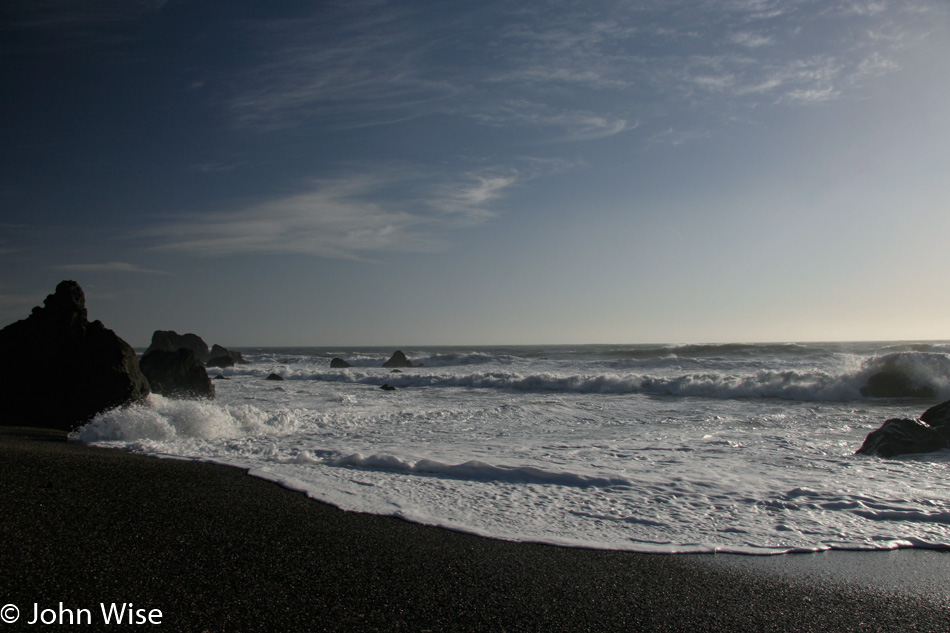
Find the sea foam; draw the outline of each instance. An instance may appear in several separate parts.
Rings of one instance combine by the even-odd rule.
[[[83,442],[156,440],[167,441],[182,437],[208,440],[239,437],[250,435],[281,434],[294,430],[298,422],[294,414],[288,411],[276,411],[266,412],[249,405],[238,406],[230,405],[222,406],[210,401],[173,399],[150,393],[145,403],[113,409],[100,414],[74,432],[71,437]]]
[[[250,363],[221,371],[232,379],[219,382],[216,401],[179,401],[153,396],[144,404],[103,413],[74,434],[75,438],[149,453],[230,464],[348,510],[387,515],[497,538],[649,552],[736,552],[762,554],[796,551],[950,546],[950,507],[943,492],[949,452],[889,460],[853,455],[867,433],[889,417],[915,417],[931,404],[926,400],[863,397],[859,391],[872,374],[885,370],[903,372],[943,393],[950,373],[946,345],[767,345],[657,346],[633,349],[606,347],[405,350],[426,365],[392,373],[378,366],[386,355],[377,349],[349,351],[359,365],[336,371],[327,366],[339,350],[291,350],[244,354]],[[278,366],[287,381],[277,384],[263,379]],[[398,387],[393,392],[378,389],[384,381]]]

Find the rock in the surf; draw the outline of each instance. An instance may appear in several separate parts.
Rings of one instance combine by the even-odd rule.
[[[928,409],[921,415],[919,419],[924,422],[933,427],[939,428],[946,427],[950,427],[950,400],[941,404],[936,405]]]
[[[385,391],[393,391],[397,388],[387,383],[383,385],[379,388]]]
[[[53,293],[45,298],[44,307],[35,307],[28,318],[9,325],[0,331],[0,398],[6,411],[0,420],[2,425],[27,425],[70,430],[104,410],[143,400],[149,394],[149,384],[139,367],[135,353],[128,344],[99,321],[88,322],[83,289],[74,281],[62,281]]]
[[[225,355],[209,358],[204,365],[208,368],[227,368],[232,367],[236,364],[233,358]]]
[[[348,362],[343,359],[339,358],[333,358],[330,363],[330,368],[348,368],[353,366]]]
[[[411,362],[401,350],[396,350],[393,354],[383,365],[383,367],[411,367],[413,366]]]
[[[940,427],[936,428],[918,420],[902,419],[889,419],[879,428],[868,435],[856,454],[872,455],[888,458],[904,454],[925,453],[950,448],[950,427]]]
[[[174,351],[154,350],[146,353],[140,361],[142,371],[148,379],[154,392],[165,396],[179,398],[214,398],[215,388],[205,369],[191,349],[181,348]]]
[[[266,380],[275,381],[283,381],[284,379],[281,375],[274,373],[270,373],[266,378]]]
[[[205,364],[208,367],[231,367],[237,364],[246,364],[247,362],[240,352],[230,350],[215,343],[210,350],[209,357]]]
[[[207,344],[196,334],[188,333],[181,335],[174,331],[165,331],[157,330],[153,333],[150,346],[146,350],[145,355],[152,351],[159,350],[169,352],[174,352],[180,349],[189,349],[194,353],[199,362],[204,363],[212,356]]]

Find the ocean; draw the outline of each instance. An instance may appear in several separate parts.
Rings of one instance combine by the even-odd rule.
[[[73,440],[123,448],[158,457],[191,459],[233,465],[346,510],[379,514],[496,538],[582,547],[664,553],[711,552],[762,554],[811,551],[950,547],[950,451],[888,459],[853,455],[868,434],[889,417],[917,417],[929,406],[950,399],[950,342],[687,345],[613,345],[402,348],[415,366],[397,372],[381,367],[396,348],[238,348],[249,363],[210,372],[218,394],[213,401],[175,400],[153,394],[145,404],[103,413],[72,434]],[[901,375],[917,397],[875,397],[861,392],[881,369]],[[330,369],[334,356],[348,360],[352,368]],[[273,372],[285,380],[265,380]]]

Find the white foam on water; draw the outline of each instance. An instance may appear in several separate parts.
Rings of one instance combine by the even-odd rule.
[[[329,356],[305,352],[280,355],[289,379],[281,384],[262,380],[274,367],[275,354],[248,355],[253,363],[227,371],[231,380],[217,382],[217,401],[178,401],[152,395],[146,404],[104,413],[73,435],[76,439],[141,451],[230,464],[348,510],[382,514],[498,538],[576,546],[655,552],[732,552],[758,554],[835,549],[884,549],[950,546],[950,496],[944,491],[950,453],[885,460],[852,455],[867,433],[889,417],[916,417],[927,403],[863,398],[856,392],[869,372],[902,364],[938,383],[944,370],[942,351],[907,349],[862,355],[824,349],[816,360],[801,346],[774,346],[756,357],[755,346],[701,346],[645,352],[586,353],[560,349],[544,352],[440,350],[414,353],[433,364],[396,374],[372,365],[384,354],[365,351],[365,366],[328,371]],[[393,393],[379,390],[383,381],[399,386]],[[629,369],[617,369],[620,355]]]
[[[295,428],[296,421],[289,411],[265,412],[249,405],[237,406],[222,406],[211,401],[174,399],[151,393],[145,403],[114,409],[100,414],[73,434],[73,438],[85,442],[118,441],[128,442],[144,440],[169,441],[179,438],[192,438],[206,440],[283,433]]]

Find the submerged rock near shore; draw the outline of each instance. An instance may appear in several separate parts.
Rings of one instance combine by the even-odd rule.
[[[43,307],[35,307],[29,317],[0,329],[0,354],[4,360],[0,367],[0,396],[6,410],[0,421],[3,425],[26,425],[71,430],[104,410],[143,400],[149,394],[149,383],[141,371],[135,353],[127,343],[99,321],[88,322],[84,294],[78,283],[67,280],[58,284],[55,293],[46,297]]]
[[[890,419],[884,422],[882,426],[868,435],[856,454],[873,455],[887,458],[904,454],[927,453],[950,448],[950,400],[926,410],[917,420],[905,419]]]

